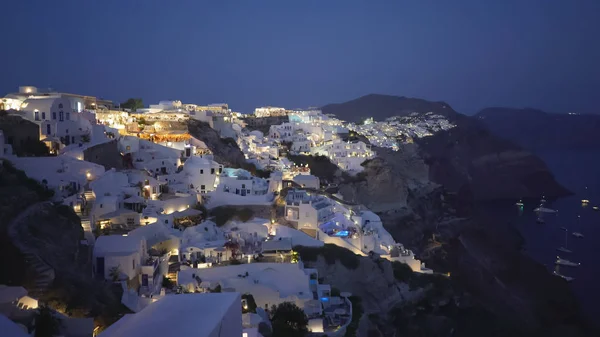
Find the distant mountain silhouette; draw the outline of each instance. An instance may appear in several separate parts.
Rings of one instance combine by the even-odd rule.
[[[579,115],[548,113],[540,110],[528,108],[522,109],[493,107],[481,110],[475,117],[485,124],[490,131],[499,136],[512,141],[529,150],[535,151],[539,150],[600,148],[600,115],[583,114]]]
[[[430,180],[442,185],[448,190],[473,200],[516,199],[528,197],[536,198],[541,195],[552,196],[563,196],[570,192],[556,182],[552,174],[541,159],[512,142],[492,134],[480,120],[458,113],[445,102],[433,102],[421,99],[375,94],[370,94],[347,102],[327,105],[321,108],[324,114],[333,114],[346,121],[360,122],[370,117],[380,121],[392,116],[405,116],[415,113],[424,114],[430,112],[444,116],[457,126],[449,130],[438,132],[433,136],[415,139],[429,168]]]
[[[422,113],[433,112],[444,116],[453,121],[459,115],[446,102],[434,102],[416,98],[376,94],[369,94],[347,102],[326,105],[321,108],[324,114],[333,114],[344,120],[354,122],[361,122],[368,118],[372,117],[376,120],[383,120],[389,117],[396,116],[406,116],[413,112]]]

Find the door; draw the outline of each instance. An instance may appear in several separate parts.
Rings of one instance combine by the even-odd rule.
[[[104,257],[97,257],[96,262],[96,274],[100,279],[100,277],[103,278],[105,277],[104,270],[105,272],[105,262]]]

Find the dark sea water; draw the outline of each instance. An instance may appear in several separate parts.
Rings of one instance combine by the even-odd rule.
[[[536,223],[536,215],[532,210],[540,205],[538,200],[526,200],[522,212],[513,203],[495,206],[492,212],[497,216],[515,225],[525,240],[524,249],[526,253],[548,268],[550,274],[553,270],[576,279],[569,284],[577,297],[586,316],[592,323],[600,325],[596,319],[600,313],[600,262],[600,211],[594,211],[591,206],[600,206],[600,151],[548,151],[537,153],[546,163],[560,183],[576,194],[556,200],[548,200],[546,207],[558,210],[555,214],[544,214],[545,225]],[[554,265],[557,255],[572,261],[582,263],[578,268],[562,267],[558,268]],[[556,250],[565,243],[565,233],[560,227],[568,228],[567,243],[572,253],[562,253]],[[571,232],[581,232],[585,238],[575,238]],[[586,207],[582,206],[581,199],[588,199],[591,203]]]

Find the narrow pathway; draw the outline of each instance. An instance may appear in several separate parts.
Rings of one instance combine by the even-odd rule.
[[[36,276],[34,289],[28,289],[28,292],[31,297],[38,298],[45,292],[55,279],[55,273],[53,268],[45,262],[42,258],[37,255],[35,251],[21,241],[18,230],[24,220],[39,211],[45,206],[50,204],[50,202],[42,202],[31,205],[8,223],[7,232],[12,242],[20,251],[24,257],[28,267],[34,271]]]

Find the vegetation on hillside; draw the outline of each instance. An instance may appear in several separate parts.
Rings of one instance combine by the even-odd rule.
[[[143,102],[141,98],[129,98],[128,100],[122,103],[121,103],[120,107],[125,109],[129,109],[133,112],[144,107]]]
[[[209,215],[219,228],[224,225],[230,220],[237,219],[243,222],[249,221],[253,217],[254,213],[251,209],[245,207],[243,208],[232,206],[221,206],[212,209],[209,211]]]
[[[322,180],[329,182],[333,182],[336,172],[338,171],[338,167],[330,161],[328,157],[319,155],[317,156],[295,155],[288,155],[287,158],[298,166],[304,166],[308,164],[312,174],[318,177]]]
[[[350,323],[346,329],[345,337],[356,337],[357,330],[359,325],[359,322],[364,312],[361,301],[361,298],[357,296],[350,296],[349,299],[352,304],[352,319]]]
[[[272,337],[305,337],[308,333],[307,324],[308,326],[308,320],[303,310],[291,302],[284,302],[276,306],[272,306],[270,314],[271,314],[271,320],[273,332]]]
[[[356,269],[360,263],[359,256],[349,250],[333,244],[326,244],[321,247],[317,247],[295,246],[294,249],[299,255],[304,262],[313,262],[317,261],[319,255],[323,257],[328,265],[333,265],[339,260],[342,265],[349,269]]]

